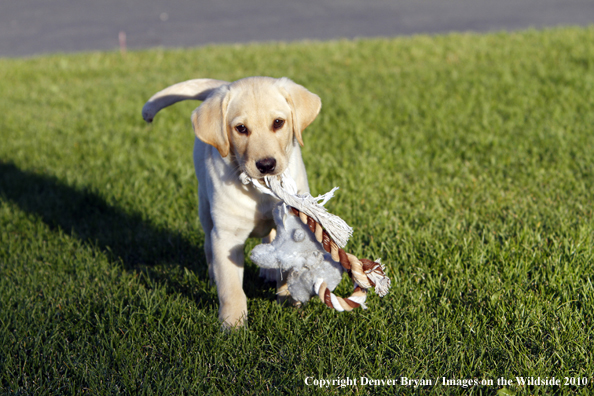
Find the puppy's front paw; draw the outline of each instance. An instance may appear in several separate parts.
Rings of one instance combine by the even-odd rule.
[[[225,329],[231,329],[243,327],[247,324],[247,306],[242,306],[242,304],[226,304],[221,306],[219,310],[219,321],[221,321],[222,325]]]

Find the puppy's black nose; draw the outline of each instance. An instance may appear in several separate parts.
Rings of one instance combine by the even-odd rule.
[[[267,174],[271,173],[275,170],[276,162],[275,158],[266,158],[256,162],[256,166],[259,171],[263,174]]]

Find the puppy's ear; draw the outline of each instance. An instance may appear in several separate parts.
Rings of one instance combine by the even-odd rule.
[[[286,98],[292,110],[292,120],[294,135],[301,146],[303,146],[302,131],[314,121],[318,114],[321,108],[321,100],[317,95],[312,93],[302,86],[297,84],[285,77],[278,80],[279,87],[283,90]]]
[[[230,146],[227,128],[226,116],[230,93],[229,88],[225,86],[220,88],[206,99],[192,114],[191,119],[195,134],[200,140],[215,147],[219,152],[222,157],[226,157],[229,153]]]

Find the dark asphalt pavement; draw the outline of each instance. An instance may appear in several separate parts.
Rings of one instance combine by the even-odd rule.
[[[0,57],[17,57],[44,53],[98,50],[110,50],[118,47],[118,33],[123,30],[126,34],[128,48],[167,47],[191,47],[214,43],[232,43],[258,41],[281,41],[407,35],[421,33],[440,33],[456,31],[477,31],[517,30],[532,27],[538,28],[562,25],[586,25],[594,23],[594,0],[335,0],[171,0],[0,0]]]

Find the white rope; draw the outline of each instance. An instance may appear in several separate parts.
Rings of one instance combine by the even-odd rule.
[[[323,205],[331,199],[338,188],[337,186],[327,193],[314,198],[310,193],[298,194],[296,184],[286,171],[279,177],[264,177],[265,187],[259,180],[253,179],[243,172],[240,175],[240,179],[243,184],[247,184],[251,183],[258,191],[275,197],[281,201],[286,205],[291,206],[310,216],[322,226],[338,246],[344,248],[352,234],[353,230],[346,222],[339,217],[328,212]]]

